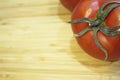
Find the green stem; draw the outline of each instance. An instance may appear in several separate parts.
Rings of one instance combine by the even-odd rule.
[[[114,4],[112,5],[110,6],[112,7],[109,7],[105,10],[103,15],[102,16],[104,17],[101,17],[103,21],[104,19],[105,21],[105,19],[112,10],[117,7],[120,6],[120,4]]]
[[[97,14],[97,18],[101,19],[101,17],[103,17],[103,13],[104,14],[108,14],[111,10],[112,9],[113,11],[113,8],[109,7],[107,8],[109,8],[108,11],[104,11],[104,8],[110,4],[115,3],[115,4],[119,4],[120,2],[116,1],[111,1],[104,3],[99,9]],[[105,15],[104,17],[105,18],[107,16]],[[116,5],[116,7],[117,7],[117,6]],[[105,10],[106,10],[106,9],[105,8]],[[103,19],[103,20],[104,20],[104,19]]]
[[[76,19],[69,22],[67,22],[73,24],[83,22],[91,23],[92,21],[92,19],[86,18],[79,18],[81,19]]]
[[[74,34],[75,37],[79,37],[83,35],[87,32],[93,29],[89,27],[76,34]]]
[[[101,45],[97,37],[97,32],[99,31],[99,27],[98,29],[97,27],[93,29],[94,31],[94,39],[97,46],[104,52],[105,56],[104,60],[105,62],[108,58],[108,53],[106,49]]]

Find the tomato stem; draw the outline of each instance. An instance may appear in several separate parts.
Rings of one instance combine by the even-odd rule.
[[[88,27],[89,28],[87,28],[80,32],[76,34],[74,34],[75,37],[79,37],[83,35],[87,32],[91,30],[92,30],[92,29]]]
[[[120,2],[114,1],[110,1],[105,3],[99,8],[97,15],[97,18],[103,20],[104,22],[104,20],[113,9],[119,6],[120,6]],[[111,7],[106,8],[108,9],[103,9],[110,4],[113,4],[109,6]]]
[[[107,61],[108,60],[108,56],[109,56],[107,51],[100,43],[97,37],[99,37],[97,35],[98,31],[104,32],[103,33],[107,36],[113,36],[120,35],[120,31],[118,31],[120,28],[120,26],[115,26],[110,28],[106,26],[105,22],[104,21],[110,12],[115,8],[119,6],[120,6],[120,2],[116,1],[110,1],[105,3],[99,8],[99,10],[98,11],[95,19],[85,18],[76,19],[69,22],[69,23],[73,24],[82,22],[86,22],[90,25],[89,26],[80,32],[76,34],[75,33],[75,37],[79,37],[82,36],[87,32],[91,30],[93,30],[94,34],[94,39],[97,46],[104,52],[105,56],[104,60]]]
[[[105,57],[104,61],[107,61],[108,57],[108,52],[107,51],[100,43],[97,36],[97,32],[99,31],[99,28],[97,27],[93,29],[94,33],[94,39],[96,44],[104,53],[106,57]]]

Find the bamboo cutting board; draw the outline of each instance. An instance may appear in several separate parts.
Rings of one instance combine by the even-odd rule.
[[[120,70],[120,61],[113,62],[103,62],[93,58],[88,55],[79,47],[74,38],[72,32],[70,25],[65,22],[70,21],[70,17],[71,13],[60,4],[59,0],[0,0],[0,80],[120,80],[119,78]]]

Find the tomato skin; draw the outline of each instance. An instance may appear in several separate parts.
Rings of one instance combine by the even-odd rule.
[[[106,2],[110,0],[82,0],[84,1],[80,1],[79,4],[78,4],[73,12],[72,16],[72,20],[74,20],[80,18],[86,17],[87,18],[95,18],[96,16],[96,14],[101,5]],[[97,36],[98,34],[98,39],[100,43],[108,52],[108,59],[107,59],[108,61],[112,61],[120,59],[120,35],[114,36],[112,37],[104,35],[101,31],[98,31]],[[80,46],[85,52],[94,57],[98,59],[103,60],[105,59],[105,55],[103,51],[99,48],[98,47],[95,43],[93,36],[93,31],[88,31],[90,32],[85,33],[83,36],[79,37],[76,38],[77,41]],[[109,27],[115,26],[119,26],[120,24],[120,7],[113,9],[112,11],[108,16],[105,21],[106,25]],[[88,24],[86,23],[75,23],[77,24],[72,24],[72,29],[74,34],[78,33],[87,27],[88,27]],[[114,1],[119,1],[120,3],[120,0],[116,0]]]
[[[60,1],[63,5],[65,7],[71,11],[72,12],[73,11],[75,7],[78,3],[80,0],[60,0]]]

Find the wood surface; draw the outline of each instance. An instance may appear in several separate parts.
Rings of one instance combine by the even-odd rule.
[[[71,14],[71,13],[60,4],[59,0],[0,0],[0,80],[120,80],[120,61],[112,62],[104,62],[91,57],[82,50],[78,45],[74,37],[71,29],[70,24],[66,23],[70,20]]]

